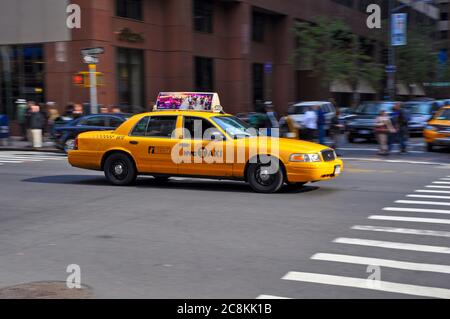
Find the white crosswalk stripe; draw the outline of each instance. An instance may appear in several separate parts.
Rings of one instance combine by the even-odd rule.
[[[434,185],[428,185],[424,187],[429,188],[433,188],[446,189],[450,189],[450,186]]]
[[[409,262],[394,260],[375,258],[356,256],[337,254],[321,253],[317,253],[310,258],[313,260],[317,260],[337,262],[356,264],[369,265],[376,265],[382,267],[394,268],[399,269],[418,271],[434,272],[450,274],[450,266],[444,265],[423,263]]]
[[[431,195],[420,195],[414,194],[410,194],[405,197],[416,198],[424,198],[441,199],[450,199],[450,196]]]
[[[10,152],[6,151],[4,152],[0,152],[0,165],[7,164],[17,164],[37,162],[54,161],[60,161],[67,160],[67,156],[61,154],[51,153],[32,152],[28,153],[20,152],[22,153],[14,152]]]
[[[351,227],[351,229],[358,230],[364,230],[378,232],[386,232],[404,234],[410,234],[430,236],[443,237],[450,237],[450,232],[444,231],[423,230],[421,229],[400,228],[390,227],[378,226],[360,225],[356,225]]]
[[[337,238],[332,242],[336,243],[356,245],[385,248],[390,249],[406,250],[428,252],[450,254],[450,247],[436,246],[416,244],[405,243],[374,240],[363,239],[355,238],[348,238],[340,237],[342,238]]]
[[[450,194],[450,191],[436,190],[415,190],[415,192],[420,193],[433,193],[446,194]]]
[[[450,254],[450,248],[446,245],[430,245],[424,244],[425,237],[434,237],[434,241],[441,237],[445,239],[450,238],[450,231],[439,229],[422,229],[410,228],[411,223],[421,223],[433,225],[450,225],[450,219],[438,218],[429,218],[419,214],[437,214],[450,215],[450,209],[440,209],[432,206],[450,206],[450,175],[431,183],[423,188],[415,190],[413,194],[404,195],[409,199],[394,200],[395,204],[406,204],[402,205],[381,208],[385,212],[400,212],[416,214],[411,216],[377,215],[369,215],[366,219],[382,221],[389,225],[353,225],[349,229],[366,234],[371,231],[373,236],[379,236],[391,234],[401,235],[409,239],[392,241],[362,238],[342,237],[335,238],[332,242],[338,244],[335,248],[340,249],[344,245],[353,245],[352,251],[358,247],[364,247],[364,256],[334,253],[316,253],[309,259],[319,262],[325,262],[376,266],[407,271],[415,271],[446,274],[450,274],[450,265],[430,263],[426,260],[398,260],[406,258],[391,258],[392,254],[398,251],[420,252],[433,255],[436,257]],[[403,283],[327,274],[323,273],[295,271],[290,271],[280,279],[290,281],[373,290],[425,297],[450,299],[450,290],[443,287],[433,287],[422,284],[426,281],[420,281],[420,285],[409,283]],[[390,258],[382,258],[382,256],[366,256],[372,250],[367,247],[382,248],[381,250],[373,250],[373,253],[382,254],[388,254]],[[272,295],[261,295],[257,298],[285,298]],[[441,284],[447,284],[449,280],[443,279]],[[411,276],[415,276],[412,272]]]
[[[426,297],[443,298],[447,299],[450,298],[450,289],[437,288],[389,282],[385,281],[376,281],[368,279],[340,276],[302,272],[289,272],[281,279],[288,280],[333,285],[350,287],[368,289],[397,293],[413,295]]]
[[[292,298],[283,297],[272,295],[260,295],[255,299],[290,299]]]
[[[439,224],[450,224],[450,219],[445,219],[425,218],[413,217],[393,216],[373,215],[372,215],[368,217],[369,219],[378,220],[402,221],[411,222],[434,223]]]
[[[439,206],[450,206],[450,202],[442,202],[428,201],[424,201],[406,200],[398,200],[394,202],[396,203],[405,204],[412,204],[425,205],[429,205],[434,206],[432,205]]]
[[[415,208],[395,207],[386,207],[382,209],[385,211],[405,212],[424,213],[431,213],[446,214],[450,214],[450,210],[430,209]]]

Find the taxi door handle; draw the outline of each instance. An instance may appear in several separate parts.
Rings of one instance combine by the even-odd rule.
[[[137,145],[138,143],[138,141],[129,141],[130,144]]]

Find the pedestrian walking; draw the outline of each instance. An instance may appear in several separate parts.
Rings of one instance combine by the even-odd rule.
[[[28,107],[27,103],[25,99],[18,99],[16,102],[16,115],[17,123],[19,124],[21,133],[22,136],[24,141],[27,141],[27,120],[26,115],[28,108]]]
[[[41,148],[42,146],[42,139],[43,129],[45,125],[45,120],[44,116],[40,110],[40,109],[39,105],[35,104],[31,106],[31,110],[29,118],[29,130],[30,134],[29,139],[33,148]]]
[[[339,147],[342,136],[344,132],[344,125],[343,120],[339,119],[340,114],[340,110],[336,108],[336,113],[331,120],[330,127],[330,132],[332,141],[332,145],[331,147],[336,150]]]
[[[314,107],[309,107],[307,111],[305,113],[302,120],[302,124],[303,130],[302,135],[303,139],[309,141],[313,141],[315,137],[318,126],[318,122],[316,110],[315,111]]]
[[[325,126],[325,113],[319,105],[318,104],[315,108],[317,113],[317,121],[318,139],[318,143],[324,145],[325,143],[325,137],[326,133]]]
[[[392,120],[395,131],[392,135],[391,142],[389,145],[389,151],[391,151],[394,142],[399,143],[401,153],[407,153],[407,143],[409,135],[408,124],[409,126],[409,115],[407,111],[402,107],[401,102],[394,105],[392,116]]]
[[[266,114],[266,120],[267,136],[271,136],[278,137],[279,135],[279,123],[277,117],[277,115],[272,104],[267,104],[265,108]]]
[[[375,131],[379,145],[379,150],[378,155],[388,155],[389,153],[388,140],[389,134],[394,133],[395,131],[390,118],[384,110],[382,110],[376,119],[375,126]]]
[[[51,134],[55,124],[56,119],[60,117],[60,115],[55,103],[53,102],[48,102],[47,105],[47,112],[48,116],[47,127],[47,131]]]
[[[81,104],[77,103],[78,104],[74,104],[72,113],[71,115],[73,119],[75,119],[83,116],[84,115],[84,111],[83,108]]]

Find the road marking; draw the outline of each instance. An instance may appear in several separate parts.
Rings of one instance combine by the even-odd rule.
[[[382,210],[388,211],[407,212],[427,213],[435,213],[446,214],[450,214],[450,210],[429,209],[412,208],[394,207],[386,207]]]
[[[437,193],[446,194],[450,194],[450,191],[434,190],[415,190],[415,192],[422,193]]]
[[[430,223],[443,224],[450,224],[450,219],[444,219],[424,218],[412,217],[394,216],[374,215],[368,217],[368,219],[379,220],[401,221],[414,222]]]
[[[424,187],[429,188],[439,188],[446,189],[450,189],[450,186],[434,185],[428,185]]]
[[[444,231],[423,230],[419,229],[399,228],[392,227],[372,226],[360,225],[356,225],[351,227],[351,229],[358,230],[365,230],[378,232],[382,232],[397,233],[406,234],[423,235],[427,236],[446,237],[450,237],[450,232]]]
[[[422,201],[404,200],[398,200],[394,202],[396,203],[407,204],[411,204],[428,205],[445,206],[450,206],[450,202],[438,202]]]
[[[23,163],[23,161],[19,161],[7,160],[0,160],[0,163]]]
[[[396,160],[379,159],[369,158],[359,157],[361,158],[346,157],[341,158],[345,160],[364,161],[380,162],[395,163],[412,164],[431,165],[444,166],[448,166],[449,164],[442,163],[436,162],[416,161]]]
[[[416,198],[424,198],[441,199],[450,199],[450,196],[431,195],[421,195],[413,194],[409,194],[405,196],[407,197]]]
[[[440,178],[440,180],[446,181],[450,181],[450,178]]]
[[[340,276],[302,272],[294,272],[290,271],[281,279],[295,281],[306,282],[330,285],[350,287],[374,290],[382,291],[426,297],[443,298],[447,299],[450,298],[450,289],[439,288],[405,284],[383,281],[376,281],[368,279]]]
[[[433,264],[422,263],[408,262],[393,260],[374,258],[356,256],[336,254],[321,253],[317,253],[310,258],[316,260],[329,261],[347,263],[367,265],[375,265],[383,267],[417,271],[437,272],[450,274],[450,266],[445,265]]]
[[[272,295],[260,295],[255,299],[290,299],[292,298],[283,297]]]
[[[357,148],[343,147],[339,147],[338,150],[349,151],[364,151],[379,152],[379,149],[377,148]],[[420,154],[427,153],[424,151],[410,150],[409,153],[416,153]],[[394,154],[398,153],[402,153],[398,150],[394,150],[390,152]]]
[[[382,241],[372,240],[353,238],[345,238],[337,238],[332,242],[337,243],[376,247],[394,249],[427,252],[450,254],[450,247],[437,246],[423,245],[406,243],[394,242]]]
[[[450,184],[450,182],[438,181],[435,181],[431,183],[435,184]]]

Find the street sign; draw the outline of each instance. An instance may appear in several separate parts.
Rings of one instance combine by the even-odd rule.
[[[83,57],[83,61],[88,64],[97,64],[99,60],[97,57],[90,55],[84,55]]]
[[[405,13],[396,13],[391,15],[391,45],[394,46],[402,46],[407,44],[407,14]]]
[[[385,70],[386,73],[395,73],[396,71],[396,66],[394,65],[386,65]]]
[[[96,47],[94,48],[87,48],[81,49],[81,53],[83,56],[92,55],[96,55],[103,54],[104,52],[104,48],[102,47]]]

